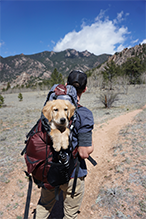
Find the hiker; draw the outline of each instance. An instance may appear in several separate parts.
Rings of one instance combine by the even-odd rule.
[[[68,76],[67,85],[72,85],[76,88],[77,92],[78,106],[77,112],[77,116],[74,127],[73,132],[73,139],[72,143],[75,148],[78,144],[78,150],[80,158],[80,164],[77,181],[74,197],[71,197],[73,182],[75,175],[75,168],[72,174],[71,178],[68,183],[60,186],[58,190],[63,192],[64,206],[64,219],[73,219],[77,218],[80,206],[83,198],[84,192],[84,180],[87,174],[87,170],[85,160],[92,153],[94,148],[92,142],[92,132],[94,123],[93,118],[92,112],[88,109],[79,105],[79,102],[82,94],[86,91],[87,87],[86,88],[87,80],[87,76],[84,72],[80,71],[73,70]],[[36,211],[35,219],[47,219],[49,216],[54,205],[56,201],[55,196],[55,189],[48,190],[43,188],[42,187],[40,199],[37,206]]]

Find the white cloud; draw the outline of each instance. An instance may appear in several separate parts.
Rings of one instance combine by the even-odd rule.
[[[1,40],[0,45],[0,49],[5,43],[5,42]]]
[[[128,28],[123,26],[119,27],[118,24],[119,23],[123,20],[122,16],[124,15],[123,11],[117,14],[117,18],[112,21],[107,17],[105,17],[105,11],[101,10],[100,14],[95,18],[95,22],[90,25],[86,25],[84,22],[81,26],[81,30],[77,32],[74,29],[73,31],[66,34],[63,39],[60,39],[54,47],[53,50],[57,52],[62,51],[69,48],[74,49],[78,51],[83,51],[87,50],[92,53],[99,55],[104,53],[113,54],[117,51],[116,44],[120,45],[117,49],[124,48],[124,43],[126,40],[126,35],[129,34],[128,29]]]
[[[51,40],[51,43],[54,44],[55,44],[55,41]]]
[[[118,23],[119,22],[122,22],[124,20],[123,15],[123,11],[119,12],[121,13],[117,13],[117,18],[114,20]]]
[[[138,39],[134,40],[130,43],[134,44],[138,42],[140,40]]]
[[[141,43],[141,44],[145,44],[146,43],[146,39],[144,39]]]
[[[118,52],[120,52],[125,48],[122,44],[118,46],[117,51]]]
[[[101,21],[99,20],[103,19],[103,17],[105,17],[106,10],[102,10],[101,8],[99,15],[95,18],[95,21]],[[107,16],[106,18],[108,18]]]

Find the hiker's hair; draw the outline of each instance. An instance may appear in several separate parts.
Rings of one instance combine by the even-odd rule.
[[[83,89],[78,88],[80,87],[80,86],[78,82],[74,82],[72,85],[76,88],[77,94],[79,95],[85,90]]]

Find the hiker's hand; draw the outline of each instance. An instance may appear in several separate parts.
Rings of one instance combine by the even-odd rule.
[[[94,148],[93,144],[92,146],[87,147],[81,146],[78,147],[78,151],[81,158],[84,159],[88,158],[91,153],[93,152]]]

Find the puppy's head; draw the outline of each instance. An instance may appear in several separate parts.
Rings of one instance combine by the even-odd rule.
[[[68,125],[68,120],[73,116],[75,109],[75,108],[69,101],[65,100],[56,99],[58,100],[48,101],[46,104],[43,109],[43,113],[46,118],[47,118],[49,122],[53,122],[56,125],[67,127]]]

